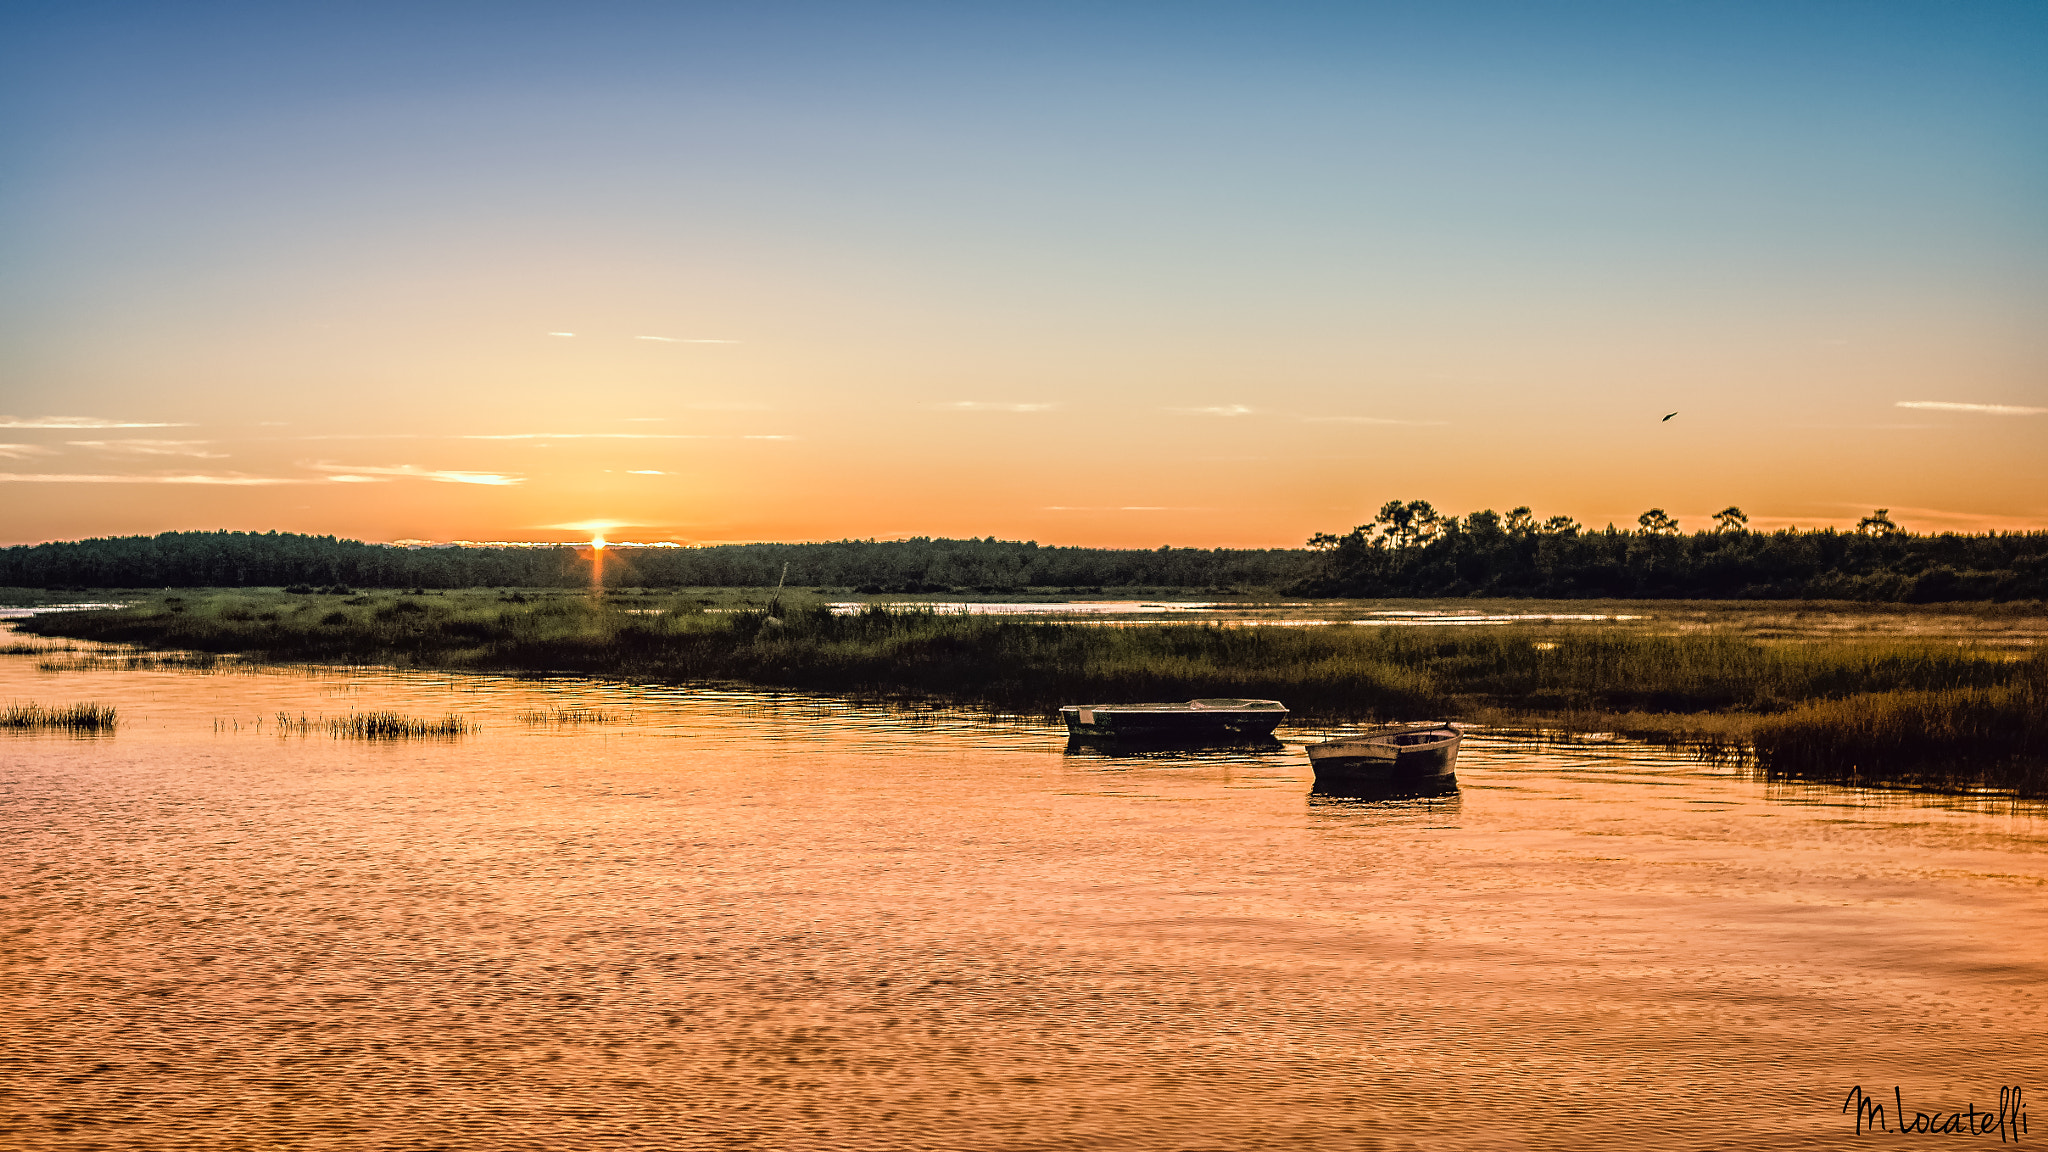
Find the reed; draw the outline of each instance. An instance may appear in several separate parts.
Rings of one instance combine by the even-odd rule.
[[[471,734],[481,729],[460,714],[450,713],[439,719],[414,718],[392,711],[348,713],[341,717],[294,717],[281,712],[274,717],[275,731],[280,735],[310,735],[322,730],[335,739],[386,740],[450,738]]]
[[[587,707],[570,707],[521,711],[515,715],[515,719],[524,724],[535,726],[564,725],[622,722],[625,718],[623,713]]]
[[[23,730],[59,730],[81,733],[112,732],[118,725],[118,715],[115,706],[92,702],[80,703],[65,707],[46,707],[32,702],[10,704],[0,711],[0,729]]]

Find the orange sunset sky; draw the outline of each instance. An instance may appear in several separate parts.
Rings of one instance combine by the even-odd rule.
[[[1426,499],[1451,512],[1524,504],[1599,526],[1659,505],[1691,529],[1733,502],[1759,527],[1845,525],[1881,505],[1911,531],[2048,528],[2048,17],[2031,5],[1082,6],[596,5],[364,5],[326,11],[223,5],[11,8],[1,41],[0,544],[185,529],[293,530],[378,540],[615,539],[692,542],[985,534],[1060,544],[1286,546],[1366,520],[1387,498]]]

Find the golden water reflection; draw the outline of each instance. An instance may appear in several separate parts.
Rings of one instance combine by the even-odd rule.
[[[335,670],[39,669],[33,656],[0,656],[0,699],[115,702],[124,724],[110,740],[0,739],[0,1076],[7,1147],[744,1148],[1835,1148],[1847,1142],[1838,1103],[1850,1086],[1902,1085],[1909,1099],[1984,1107],[2004,1083],[2040,1084],[2048,1045],[2048,824],[2032,804],[1783,784],[1628,742],[1555,744],[1478,730],[1467,736],[1456,797],[1365,802],[1311,796],[1300,728],[1269,748],[1127,756],[1067,755],[1063,730],[1031,720],[726,688]],[[261,717],[356,711],[465,716],[481,730],[452,740],[367,742],[255,727]],[[616,717],[603,723],[526,723],[520,715],[582,709]]]

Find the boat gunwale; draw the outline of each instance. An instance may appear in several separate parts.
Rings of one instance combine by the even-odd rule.
[[[1462,740],[1463,732],[1450,724],[1406,727],[1330,738],[1303,746],[1312,758],[1340,755],[1339,749],[1376,748],[1391,749],[1398,754],[1431,749]],[[1402,742],[1402,737],[1436,737]]]
[[[1119,704],[1064,704],[1060,710],[1063,715],[1085,711],[1097,714],[1130,714],[1151,715],[1164,714],[1214,716],[1226,716],[1236,714],[1251,714],[1261,716],[1285,716],[1290,711],[1278,700],[1233,699],[1230,705],[1210,704],[1200,700],[1177,702],[1139,702]]]

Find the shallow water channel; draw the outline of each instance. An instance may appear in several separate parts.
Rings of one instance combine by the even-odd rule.
[[[1459,761],[1460,795],[1433,801],[1344,801],[1313,796],[1299,729],[1279,751],[1125,757],[1069,753],[1057,728],[954,711],[919,712],[788,693],[371,671],[41,670],[36,655],[0,655],[0,702],[113,702],[124,720],[113,736],[0,735],[0,1144],[12,1148],[936,1148],[950,1149],[1839,1148],[1857,1142],[1843,1099],[1853,1085],[1918,1111],[1995,1108],[2002,1084],[2048,1091],[2048,821],[2039,805],[1777,783],[1630,743],[1560,745],[1473,732]],[[275,713],[330,717],[371,709],[470,717],[482,730],[456,739],[370,743],[278,730]],[[618,714],[611,723],[529,723],[519,713],[569,706]],[[2025,1139],[2048,1142],[2048,1108]]]

